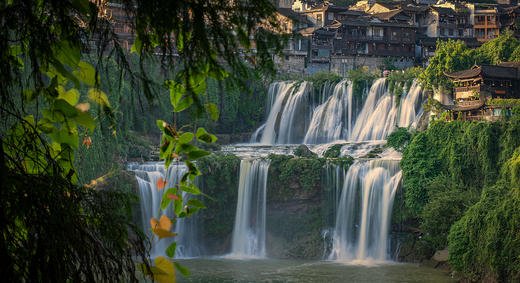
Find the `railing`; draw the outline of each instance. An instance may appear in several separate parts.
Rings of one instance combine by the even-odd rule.
[[[481,90],[481,86],[468,86],[466,87],[456,87],[455,90],[457,92],[463,92],[474,91],[472,90],[476,91],[480,91]]]
[[[457,105],[462,106],[471,106],[478,105],[482,104],[482,101],[480,100],[475,100],[471,101],[461,101],[457,102]]]

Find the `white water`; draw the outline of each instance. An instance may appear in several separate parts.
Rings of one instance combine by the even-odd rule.
[[[333,93],[326,102],[320,105],[314,110],[311,122],[306,134],[303,142],[306,144],[317,144],[323,142],[338,140],[351,130],[352,116],[352,106],[353,86],[345,80],[343,80],[335,86]]]
[[[184,163],[174,164],[170,165],[167,172],[165,172],[164,163],[159,163],[129,164],[129,170],[134,171],[138,183],[142,228],[149,238],[152,238],[152,234],[150,230],[150,218],[157,218],[164,213],[171,218],[175,217],[171,208],[163,211],[159,208],[164,190],[178,183],[187,169]],[[198,239],[200,224],[195,215],[190,218],[179,218],[174,226],[173,231],[179,234],[177,237],[158,240],[157,236],[153,236],[152,244],[152,248],[150,254],[152,258],[159,256],[165,256],[165,251],[171,242],[177,241],[176,258],[187,258],[200,256],[202,252]],[[157,190],[157,179],[162,178],[168,182],[165,188],[161,190]],[[189,194],[183,193],[183,198],[189,198]]]
[[[311,84],[307,82],[303,82],[298,85],[294,82],[276,82],[269,90],[271,94],[269,96],[271,101],[274,101],[270,107],[270,112],[266,122],[262,130],[262,135],[260,141],[261,144],[282,144],[295,143],[303,137],[309,118],[305,116],[308,112],[309,102],[309,95],[311,88]],[[259,131],[252,137],[252,142],[256,142]]]
[[[300,143],[311,144],[328,143],[340,140],[357,141],[384,140],[397,126],[401,127],[416,126],[416,122],[423,110],[421,105],[423,97],[421,88],[415,80],[408,92],[401,95],[401,99],[396,104],[395,97],[387,90],[384,77],[375,80],[368,92],[359,111],[354,99],[352,83],[344,80],[335,85],[331,96],[324,92],[330,91],[330,86],[325,85],[319,94],[318,100],[322,103],[318,105],[308,105],[317,100],[309,97],[312,87],[310,83],[304,82],[297,87],[296,82],[277,82],[270,85],[268,99],[269,114],[266,122],[256,130],[251,139],[252,144],[258,142],[262,144],[289,144]]]
[[[266,256],[266,249],[265,244],[266,234],[265,230],[266,224],[266,194],[267,176],[269,165],[269,161],[264,159],[245,159],[241,161],[238,193],[238,197],[235,222],[232,237],[232,245],[230,257],[235,258],[262,258]]]
[[[394,196],[400,181],[401,175],[396,161],[388,161],[372,160],[370,161],[356,161],[349,169],[344,180],[336,216],[336,224],[332,236],[332,250],[328,259],[335,260],[365,262],[382,262],[390,260],[390,252],[388,248],[388,234]]]

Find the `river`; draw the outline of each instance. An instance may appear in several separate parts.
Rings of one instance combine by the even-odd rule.
[[[426,267],[414,264],[395,263],[391,262],[383,264],[366,264],[344,263],[336,261],[311,261],[299,260],[265,259],[238,260],[217,257],[213,258],[198,258],[177,260],[183,265],[189,268],[192,275],[188,278],[177,274],[177,282],[325,282],[329,283],[336,282],[457,282],[445,271]]]

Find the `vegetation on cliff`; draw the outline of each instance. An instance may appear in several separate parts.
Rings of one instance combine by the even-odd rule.
[[[401,164],[407,206],[410,210],[410,216],[419,215],[421,232],[425,235],[420,241],[430,248],[426,252],[442,249],[449,245],[450,249],[450,262],[454,268],[473,280],[494,278],[499,281],[516,281],[519,277],[519,266],[520,234],[516,233],[520,227],[520,212],[518,208],[518,155],[520,143],[520,114],[517,109],[511,120],[492,123],[455,121],[451,122],[434,121],[426,133],[415,133],[410,143],[404,150]],[[392,138],[402,135],[404,131],[400,128]],[[391,142],[399,147],[403,142]]]

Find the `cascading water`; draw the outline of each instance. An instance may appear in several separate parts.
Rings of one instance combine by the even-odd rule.
[[[400,105],[401,106],[398,124],[399,127],[407,127],[411,125],[415,127],[417,122],[420,115],[423,111],[422,102],[422,89],[418,81],[414,80],[407,95],[402,97]]]
[[[241,161],[238,194],[238,198],[235,221],[232,237],[232,247],[230,257],[237,258],[266,257],[265,239],[266,217],[266,194],[267,176],[269,165],[269,161],[264,159],[245,159]]]
[[[403,127],[414,126],[422,111],[422,90],[418,82],[414,81],[408,92],[401,95],[401,99],[397,103],[395,97],[388,90],[384,78],[379,78],[374,81],[365,98],[360,113],[358,110],[356,97],[353,93],[353,84],[345,80],[338,83],[333,88],[332,95],[328,95],[331,86],[324,85],[317,99],[310,98],[312,84],[304,82],[298,86],[296,82],[277,82],[270,85],[268,99],[268,109],[270,109],[266,123],[259,127],[250,140],[254,143],[259,141],[263,144],[288,144],[300,143],[311,144],[328,143],[339,140],[357,141],[378,140],[383,140],[398,126]],[[309,105],[318,100],[320,105]]]
[[[169,185],[173,185],[178,183],[187,169],[183,163],[170,165],[166,173],[163,163],[145,163],[143,164],[129,164],[129,170],[134,171],[138,184],[141,215],[141,221],[143,229],[150,239],[153,235],[150,230],[150,220],[152,217],[157,218],[159,213],[168,215],[171,219],[175,213],[170,209],[163,211],[159,208],[164,190],[158,190],[156,184],[159,177],[167,180]],[[172,241],[177,241],[176,258],[196,257],[201,255],[202,249],[200,248],[199,233],[200,224],[196,215],[189,218],[178,218],[175,225],[174,231],[180,235],[176,237],[158,240],[157,236],[153,237],[152,248],[150,252],[151,257],[164,256],[166,249]],[[183,198],[188,198],[189,194],[183,193]]]
[[[344,80],[335,85],[333,93],[326,102],[318,106],[314,111],[311,122],[306,134],[303,142],[306,144],[315,144],[337,140],[345,136],[351,130],[352,116],[352,108],[353,88],[352,84]]]
[[[307,128],[309,119],[306,115],[298,116],[295,120],[296,114],[309,113],[308,107],[310,107],[309,96],[311,89],[311,84],[307,82],[303,82],[299,85],[295,82],[276,82],[274,87],[270,87],[270,92],[274,93],[270,101],[274,101],[270,107],[270,111],[266,123],[262,126],[260,143],[265,144],[283,144],[296,143],[301,140]],[[261,131],[257,131],[250,141],[256,143]]]
[[[348,170],[343,186],[336,216],[336,223],[332,237],[332,250],[329,256],[331,260],[385,261],[390,259],[388,244],[388,233],[393,201],[401,176],[397,161],[387,161],[374,160],[370,161],[356,161]]]

